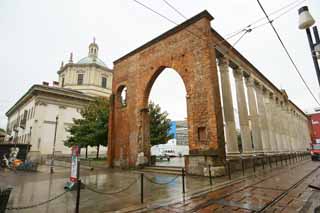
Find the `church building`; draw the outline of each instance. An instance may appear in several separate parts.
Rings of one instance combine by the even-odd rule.
[[[113,73],[98,56],[99,48],[95,40],[89,45],[89,51],[87,56],[75,63],[73,61],[73,57],[72,52],[67,64],[62,63],[58,72],[59,78],[58,82],[54,81],[51,85],[47,82],[43,82],[42,85],[38,84],[32,86],[5,114],[8,118],[7,127],[7,133],[11,136],[9,142],[14,143],[31,144],[31,151],[39,152],[42,154],[52,154],[54,139],[56,132],[56,138],[55,153],[70,154],[70,148],[64,146],[64,141],[68,136],[66,129],[73,125],[73,119],[81,118],[80,110],[96,97],[109,97],[111,93]],[[106,153],[106,148],[99,151],[104,154]],[[93,147],[89,152],[95,150]]]

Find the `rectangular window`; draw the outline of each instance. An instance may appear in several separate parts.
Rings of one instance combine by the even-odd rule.
[[[101,84],[102,88],[107,88],[107,78],[106,77],[102,77],[102,79]]]
[[[77,83],[78,85],[82,85],[83,84],[83,80],[84,74],[78,74],[78,78]]]
[[[198,140],[201,141],[206,141],[207,139],[206,127],[199,127],[198,130]]]
[[[64,82],[65,78],[64,77],[62,78],[61,87],[64,87]]]

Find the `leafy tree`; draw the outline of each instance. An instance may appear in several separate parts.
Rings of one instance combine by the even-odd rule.
[[[161,109],[159,105],[152,102],[150,102],[149,105],[150,125],[150,140],[151,146],[159,144],[163,144],[167,143],[168,140],[173,138],[173,134],[169,134],[171,120],[167,118],[169,114],[165,111],[166,112],[161,112]]]
[[[99,158],[99,151],[100,145],[107,146],[108,125],[109,111],[109,99],[100,97],[89,103],[87,107],[81,110],[82,119],[73,119],[74,123],[71,127],[66,130],[70,133],[70,137],[63,143],[67,146],[70,147],[74,145],[78,145],[82,148],[86,148],[86,158],[87,156],[87,150],[88,146],[97,146],[97,158]]]

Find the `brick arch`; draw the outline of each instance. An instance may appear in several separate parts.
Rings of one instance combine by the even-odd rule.
[[[124,83],[127,87],[127,105],[124,107],[118,107],[115,99],[111,104],[112,108],[109,123],[109,135],[108,158],[109,166],[130,167],[134,167],[137,165],[138,153],[143,152],[148,158],[150,153],[149,130],[148,99],[151,88],[155,80],[165,67],[172,68],[180,75],[184,83],[187,95],[188,133],[190,156],[198,162],[197,156],[211,156],[221,158],[225,156],[223,127],[217,71],[215,50],[209,44],[212,42],[210,21],[212,18],[210,14],[205,11],[131,52],[114,62],[113,89],[113,94],[116,95],[118,87]],[[189,32],[191,30],[201,35],[202,39],[197,38]],[[199,165],[195,165],[187,160],[185,164],[193,166],[198,169]]]
[[[186,74],[181,71],[180,70],[180,69],[172,67],[173,66],[161,66],[155,69],[154,68],[154,73],[149,73],[151,74],[148,80],[146,81],[147,83],[144,90],[143,105],[146,106],[148,105],[149,98],[151,90],[154,84],[154,83],[161,73],[166,69],[171,69],[175,71],[179,76],[182,79],[187,96],[190,92],[191,90],[191,86],[190,88],[189,83],[186,79]]]

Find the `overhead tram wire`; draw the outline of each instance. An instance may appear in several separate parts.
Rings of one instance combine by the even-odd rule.
[[[291,62],[295,68],[301,79],[309,92],[315,101],[320,105],[319,101],[318,101],[313,93],[305,81],[296,65],[293,60],[288,51],[284,45],[279,35],[275,29],[272,23],[275,19],[274,20],[270,20],[269,16],[267,15],[259,1],[260,0],[257,0],[261,8],[265,14],[265,15],[269,22],[261,24],[253,28],[246,29],[249,27],[247,27],[238,32],[233,35],[230,36],[224,40],[219,42],[214,45],[214,48],[218,45],[223,43],[227,41],[225,40],[235,36],[236,35],[241,34],[239,33],[244,32],[244,34],[236,41],[234,45],[238,43],[247,33],[252,31],[252,30],[265,25],[268,23],[270,23],[276,34],[287,54],[288,55]],[[136,0],[132,0],[135,2],[149,10],[165,19],[170,22],[176,25],[178,25],[179,24],[170,19],[164,15],[156,11],[144,4]],[[196,34],[189,30],[185,30],[187,31],[196,37],[200,39],[205,41],[205,40]],[[291,7],[291,9],[280,15],[275,18],[280,18],[280,17],[288,12],[292,9]],[[234,48],[233,47],[232,45],[230,49]],[[306,0],[302,0],[304,1]]]
[[[279,18],[292,10],[297,7],[301,4],[307,0],[297,0],[280,8],[270,13],[270,16],[275,14],[289,7],[291,8],[287,10],[285,11],[287,12],[282,13],[278,16],[273,19],[274,20],[278,19]],[[224,36],[226,37],[234,34],[235,33],[243,31],[243,29],[252,27],[254,25],[266,19],[266,17],[262,17],[258,19],[245,26],[242,28],[232,32],[225,35]],[[265,24],[261,24],[258,26],[263,25]],[[267,23],[269,23],[268,21]]]
[[[268,20],[268,21],[276,35],[282,46],[290,60],[296,71],[300,77],[304,84],[307,89],[315,101],[320,105],[319,101],[318,101],[303,77],[296,64],[290,54],[288,50],[284,44],[279,34],[275,28],[272,21],[270,19],[259,0],[257,0],[258,3],[261,9],[265,15]]]
[[[169,18],[153,9],[145,4],[144,4],[141,2],[137,0],[133,0],[133,1],[147,9],[156,14],[165,19],[171,23],[176,24],[174,25],[179,25],[178,23]],[[244,30],[237,33],[233,35],[228,37],[221,41],[217,43],[213,46],[214,48],[219,45],[226,42],[226,40],[231,38],[237,35],[246,30],[245,28]],[[184,29],[188,32],[199,39],[205,41],[206,43],[206,40],[200,36],[193,32],[187,29]]]
[[[187,17],[176,8],[166,0],[161,0],[164,2],[177,13],[182,17],[185,19],[187,19]]]
[[[226,39],[227,40],[243,32],[245,32],[239,40],[240,41],[243,36],[247,33],[252,31],[253,30],[269,24],[269,21],[265,22],[253,27],[252,25],[256,24],[265,19],[268,19],[265,17],[261,17],[245,27],[241,29],[228,34],[224,36]],[[270,13],[270,15],[271,15],[275,14],[285,9],[288,9],[284,11],[284,12],[277,16],[272,19],[272,23],[273,22],[281,17],[294,9],[307,0],[295,0],[295,1],[288,4]],[[175,7],[166,0],[161,0],[166,4],[178,14],[185,19],[187,19],[187,17]],[[233,46],[237,43],[239,42],[237,40]]]

